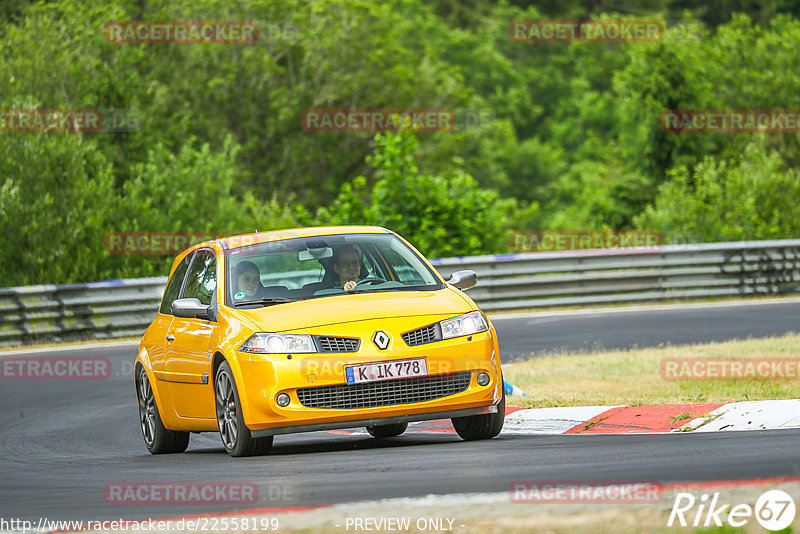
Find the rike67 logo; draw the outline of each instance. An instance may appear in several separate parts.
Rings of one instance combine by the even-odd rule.
[[[720,494],[716,492],[710,496],[704,493],[698,499],[694,494],[681,492],[677,494],[668,521],[668,526],[678,525],[683,526],[706,527],[713,526],[722,527],[725,522],[733,527],[739,528],[745,525],[754,517],[763,528],[769,531],[776,531],[784,529],[792,523],[795,517],[796,510],[794,501],[791,496],[781,490],[769,490],[762,494],[756,502],[754,508],[746,504],[731,505],[719,503]]]

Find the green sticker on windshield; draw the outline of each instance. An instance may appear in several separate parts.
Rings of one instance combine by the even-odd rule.
[[[239,292],[235,294],[234,297],[235,300],[239,300],[245,297],[247,293],[243,292]]]

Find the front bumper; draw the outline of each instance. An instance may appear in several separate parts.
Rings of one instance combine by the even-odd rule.
[[[374,418],[351,421],[321,423],[317,424],[270,428],[252,431],[252,436],[256,438],[284,434],[320,431],[382,425],[404,423],[480,415],[498,412],[498,405],[490,406],[448,411],[399,416]]]
[[[502,372],[492,332],[407,347],[400,338],[401,328],[387,330],[385,321],[380,325],[370,322],[359,323],[357,331],[347,331],[348,335],[363,339],[357,352],[332,354],[254,355],[239,352],[238,359],[242,372],[242,381],[238,384],[243,403],[245,424],[256,435],[272,435],[323,429],[342,428],[456,417],[490,412],[480,411],[494,408],[502,397]],[[374,381],[375,391],[362,391],[360,387],[351,388],[345,383],[346,366],[425,357],[429,375],[419,381],[432,380],[422,387],[411,378],[407,388],[397,380]],[[394,337],[394,346],[381,352],[369,341],[379,325]],[[466,378],[458,383],[434,383],[434,377],[450,377],[456,375]],[[292,401],[287,407],[278,406],[275,400],[279,393],[286,393]],[[475,379],[480,372],[488,373],[490,380],[486,386],[480,386]],[[314,334],[335,335],[339,332],[333,327],[328,331],[315,330]],[[461,410],[476,410],[473,414]]]

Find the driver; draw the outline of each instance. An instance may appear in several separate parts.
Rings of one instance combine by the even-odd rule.
[[[350,245],[346,245],[336,250],[333,255],[332,260],[332,266],[333,270],[337,276],[338,280],[334,287],[340,287],[349,292],[354,289],[358,281],[362,265],[358,254],[354,246]]]

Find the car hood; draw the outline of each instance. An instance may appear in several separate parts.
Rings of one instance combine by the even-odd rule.
[[[280,332],[373,319],[434,315],[453,316],[465,313],[474,309],[470,302],[456,290],[446,288],[441,290],[431,291],[402,291],[353,294],[324,297],[268,306],[260,308],[232,310],[234,314],[250,322],[259,331]]]

